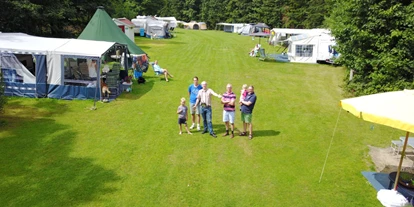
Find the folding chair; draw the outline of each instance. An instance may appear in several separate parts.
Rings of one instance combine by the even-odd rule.
[[[392,153],[393,155],[397,155],[401,152],[403,145],[403,141],[399,140],[392,140],[391,143],[391,147]]]
[[[164,79],[164,73],[160,72],[161,71],[156,71],[154,67],[154,62],[150,62],[150,64],[152,67],[154,71],[155,75],[155,76],[159,77],[161,74],[161,77],[159,78]]]

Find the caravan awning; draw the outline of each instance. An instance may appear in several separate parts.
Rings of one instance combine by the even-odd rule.
[[[116,43],[114,42],[97,41],[87,40],[72,39],[56,38],[50,38],[34,36],[29,35],[21,33],[0,33],[0,52],[14,53],[29,54],[45,54],[50,53],[68,55],[72,55],[92,57],[100,57],[109,49]]]

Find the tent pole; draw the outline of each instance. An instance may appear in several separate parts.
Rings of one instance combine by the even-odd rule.
[[[97,68],[98,66],[99,70],[97,70],[97,78],[95,86],[96,87],[95,91],[94,100],[94,104],[92,108],[90,109],[92,110],[96,110],[96,99],[98,91],[99,90],[100,92],[100,65],[101,59],[98,59],[97,62]]]
[[[401,156],[399,164],[397,171],[397,172],[395,180],[394,187],[394,188],[392,189],[397,190],[398,182],[399,178],[402,165],[403,159],[405,154],[406,146],[408,142],[409,133],[407,130],[405,140],[404,142],[403,149],[401,153]]]

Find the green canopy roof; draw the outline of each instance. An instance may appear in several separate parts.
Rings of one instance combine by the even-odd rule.
[[[115,42],[127,45],[128,49],[131,54],[145,54],[145,52],[126,36],[119,27],[115,24],[111,18],[104,9],[98,8],[97,10],[91,19],[88,24],[78,38],[79,39],[91,40],[104,41]]]

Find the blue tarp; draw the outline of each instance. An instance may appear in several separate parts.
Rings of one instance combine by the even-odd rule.
[[[16,82],[5,82],[5,90],[4,92],[6,96],[12,96],[29,97],[33,98],[36,97],[36,86],[35,84],[31,84]]]
[[[34,56],[36,60],[35,72],[36,80],[36,97],[39,98],[46,97],[47,88],[46,79],[46,56],[44,55],[34,55]]]
[[[96,87],[75,86],[71,85],[49,85],[48,96],[50,98],[64,99],[68,100],[77,99],[94,99],[96,91],[98,93],[97,96],[98,100],[100,97],[100,92],[99,94]]]

